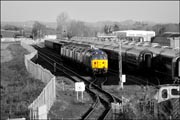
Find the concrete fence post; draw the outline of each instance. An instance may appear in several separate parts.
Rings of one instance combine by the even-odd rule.
[[[44,89],[43,92],[43,103],[46,104],[46,100],[45,102],[46,98],[46,96],[45,92],[46,94],[46,89]]]
[[[56,77],[54,75],[53,80],[53,85],[54,87],[53,86],[54,90],[54,100],[56,100]]]

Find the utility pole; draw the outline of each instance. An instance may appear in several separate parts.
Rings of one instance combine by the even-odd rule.
[[[120,82],[119,80],[119,85],[118,89],[122,89],[122,83],[123,85],[122,76],[122,59],[121,48],[122,46],[121,39],[120,35],[117,35],[117,37],[119,45],[119,76]]]
[[[41,40],[41,28],[39,31],[39,40]]]

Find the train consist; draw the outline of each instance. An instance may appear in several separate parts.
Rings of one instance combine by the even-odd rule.
[[[165,46],[161,46],[155,43],[145,42],[140,42],[132,41],[122,40],[122,48],[121,48],[123,71],[129,70],[134,71],[140,71],[141,74],[148,74],[152,76],[156,76],[161,79],[162,83],[166,83],[166,80],[177,81],[175,80],[180,80],[180,50],[178,49],[173,49],[169,47]],[[91,43],[89,39],[89,41],[86,43],[93,44],[96,47],[104,51],[108,54],[109,68],[116,69],[120,68],[119,67],[119,46],[117,41],[112,43],[113,42],[101,42],[97,41],[96,43],[94,39],[93,39]],[[87,42],[83,41],[83,44]],[[162,81],[163,78],[164,81]],[[81,40],[82,42],[82,37]],[[76,40],[71,40],[74,41]]]
[[[122,44],[121,52],[122,56],[123,70],[125,70],[129,69],[135,71],[141,71],[141,73],[152,74],[152,72],[157,75],[163,78],[169,79],[174,81],[175,80],[179,80],[180,74],[180,51],[176,49],[164,48],[163,47],[154,45],[150,43],[146,43],[132,42],[123,41]],[[119,47],[116,43],[116,45],[111,44],[113,45],[96,45],[94,46],[98,47],[104,51],[108,54],[109,66],[111,66],[111,68],[118,68],[118,67],[119,58],[118,60],[119,55]]]
[[[108,61],[107,54],[101,50],[94,48],[93,48],[89,45],[74,43],[71,42],[71,43],[60,41],[62,42],[56,41],[45,40],[45,46],[48,48],[52,49],[57,52],[57,53],[61,55],[62,58],[68,62],[70,62],[76,64],[81,68],[83,68],[89,72],[91,72],[94,74],[103,74],[107,73],[108,69]]]

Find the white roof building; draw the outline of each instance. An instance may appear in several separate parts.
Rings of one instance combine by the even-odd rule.
[[[57,35],[45,35],[44,39],[57,39]]]
[[[152,37],[156,36],[155,35],[155,32],[154,31],[150,31],[138,30],[125,30],[123,31],[114,31],[113,34],[115,35],[119,35],[123,37],[142,37],[143,39],[143,41],[150,41]]]

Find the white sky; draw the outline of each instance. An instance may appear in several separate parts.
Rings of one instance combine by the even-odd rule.
[[[92,22],[108,20],[115,21],[121,21],[130,19],[134,20],[145,21],[159,22],[166,23],[179,23],[179,1],[124,1],[66,1],[12,1],[1,1],[1,21],[22,21],[35,20],[47,22],[56,22],[57,15],[58,16],[61,12],[66,11],[70,17],[70,18],[83,21]]]

